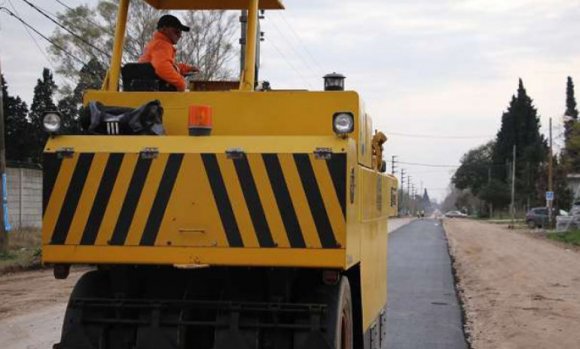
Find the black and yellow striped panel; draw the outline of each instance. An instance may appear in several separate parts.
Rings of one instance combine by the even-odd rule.
[[[45,243],[55,245],[181,246],[211,247],[310,248],[344,248],[346,229],[346,153],[335,154],[328,160],[318,160],[311,154],[250,154],[238,159],[229,159],[223,154],[161,154],[155,159],[140,158],[139,154],[103,153],[81,153],[61,160],[52,154],[44,154],[44,215],[43,233]]]

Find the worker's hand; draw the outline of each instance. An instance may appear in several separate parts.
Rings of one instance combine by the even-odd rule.
[[[180,72],[182,75],[186,75],[192,73],[196,73],[200,71],[200,70],[197,66],[185,64],[179,64]]]

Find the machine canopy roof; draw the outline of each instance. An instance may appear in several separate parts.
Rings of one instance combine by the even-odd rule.
[[[143,0],[157,9],[178,10],[237,10],[248,9],[249,5],[249,0]],[[280,9],[285,9],[282,0],[259,0],[259,9],[269,10]]]

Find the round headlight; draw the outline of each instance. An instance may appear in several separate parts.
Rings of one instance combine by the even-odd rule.
[[[44,115],[43,122],[43,126],[46,132],[51,133],[55,133],[59,131],[61,127],[61,118],[59,114],[54,112],[49,112]]]
[[[341,112],[334,115],[333,122],[333,128],[334,132],[341,135],[351,133],[354,128],[354,118],[352,113]]]

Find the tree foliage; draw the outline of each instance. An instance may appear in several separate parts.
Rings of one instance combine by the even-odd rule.
[[[27,119],[28,108],[25,102],[18,96],[14,97],[9,94],[8,89],[8,85],[2,74],[1,82],[3,101],[3,106],[5,130],[6,159],[14,161],[25,162],[30,161],[31,152],[30,145],[30,136],[31,126]]]
[[[488,143],[471,150],[464,154],[461,160],[461,165],[456,171],[452,178],[452,182],[458,189],[469,189],[473,194],[477,196],[482,187],[488,183],[490,176],[490,172],[492,168],[492,159],[494,146],[494,142],[488,142]]]
[[[567,77],[566,98],[566,110],[564,114],[565,118],[564,124],[565,132],[565,141],[568,142],[571,133],[574,125],[578,120],[578,111],[576,108],[577,104],[576,104],[573,81],[571,77]]]
[[[32,127],[31,133],[33,141],[31,145],[32,149],[32,156],[34,161],[39,162],[41,161],[42,152],[47,139],[47,134],[43,131],[42,122],[42,118],[45,112],[50,111],[56,111],[57,107],[53,98],[57,88],[56,84],[54,81],[52,72],[48,69],[44,68],[42,73],[42,77],[36,81],[37,83],[34,89],[34,94],[29,115],[29,119]]]
[[[58,27],[51,37],[55,44],[50,47],[50,54],[59,62],[56,72],[76,80],[81,67],[92,60],[104,67],[108,67],[113,46],[118,0],[100,0],[94,8],[84,5],[69,9],[58,15],[58,20],[72,30],[76,36]],[[235,56],[233,42],[235,31],[234,24],[236,17],[233,13],[221,11],[189,11],[182,16],[183,22],[191,27],[191,31],[184,34],[177,48],[179,60],[201,67],[202,79],[218,79],[231,77],[232,73],[228,65]],[[144,47],[154,33],[159,17],[168,12],[157,10],[142,1],[132,1],[129,11],[123,55],[123,62],[136,62],[142,53]],[[100,76],[99,71],[94,71],[96,76]],[[82,63],[72,57],[78,57]],[[61,51],[56,45],[65,49]]]
[[[576,108],[576,102],[574,92],[574,85],[571,77],[568,76],[566,94],[566,110],[564,114],[564,128],[565,144],[562,153],[562,160],[564,168],[570,173],[580,173],[580,149],[578,145],[580,135],[577,130],[579,124],[578,119],[578,111]]]
[[[536,108],[533,105],[532,99],[528,95],[520,78],[517,94],[513,96],[507,111],[503,113],[501,127],[497,135],[493,155],[493,163],[498,164],[506,164],[506,167],[498,167],[494,173],[494,177],[507,184],[511,179],[510,173],[513,156],[513,146],[516,145],[516,189],[517,195],[516,200],[521,203],[527,202],[534,203],[540,199],[536,197],[535,183],[539,176],[540,164],[545,161],[547,154],[547,147],[545,138],[540,132],[540,123]]]

